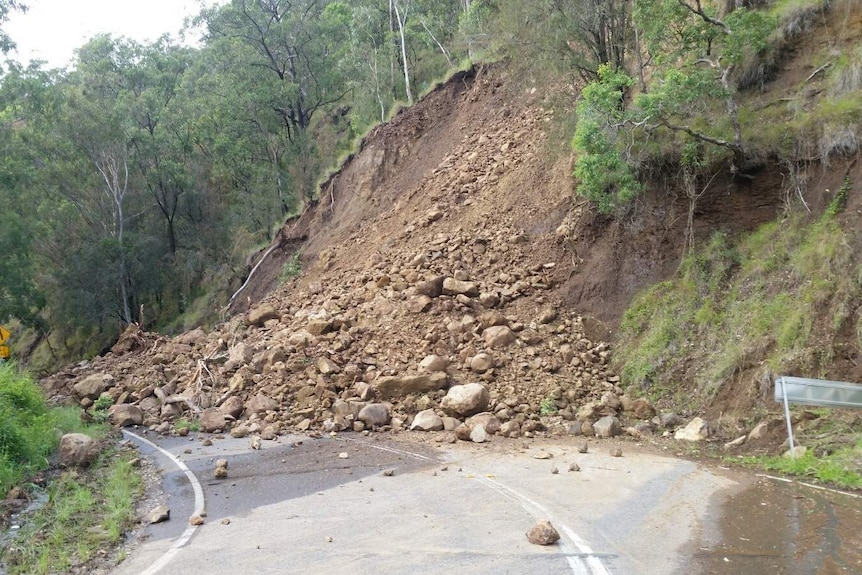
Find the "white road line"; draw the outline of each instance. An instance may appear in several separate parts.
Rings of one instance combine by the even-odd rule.
[[[192,486],[195,498],[194,515],[203,515],[205,508],[205,501],[202,486],[197,478],[184,462],[166,450],[152,442],[136,434],[124,429],[122,433],[157,450],[169,459],[185,474]],[[196,525],[189,525],[182,534],[165,553],[140,575],[154,575],[166,566],[186,543],[191,539],[197,529]]]
[[[509,498],[513,498],[521,503],[525,510],[535,517],[547,519],[560,528],[565,536],[577,549],[578,553],[572,553],[568,543],[561,539],[561,545],[572,572],[576,575],[610,575],[610,573],[584,540],[579,537],[571,528],[555,517],[543,506],[531,498],[502,483],[498,480],[487,477],[477,473],[472,473],[482,484]],[[378,445],[350,438],[342,437],[338,439],[359,443],[378,450],[410,456],[425,461],[436,461],[431,458],[414,452]]]

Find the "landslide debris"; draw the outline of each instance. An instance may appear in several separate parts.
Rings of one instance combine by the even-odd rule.
[[[627,398],[609,368],[610,344],[588,334],[583,316],[561,305],[557,290],[571,275],[575,263],[561,245],[572,229],[561,222],[571,203],[552,174],[568,166],[567,157],[553,162],[543,157],[547,145],[542,126],[552,116],[533,95],[503,94],[500,80],[491,76],[461,76],[368,137],[356,157],[330,180],[363,184],[332,186],[330,199],[285,227],[285,237],[303,253],[304,273],[208,334],[200,328],[171,339],[130,326],[108,355],[68,367],[42,383],[53,396],[72,397],[91,412],[99,397],[107,393],[115,404],[135,406],[143,424],[161,433],[187,433],[190,425],[174,426],[179,420],[196,421],[203,432],[228,432],[235,437],[258,436],[267,441],[287,432],[373,431],[394,429],[447,430],[447,437],[481,442],[496,433],[514,438],[552,428],[593,435],[595,422],[602,437],[623,433],[618,417],[647,420],[656,414],[646,400]],[[441,125],[426,125],[433,115]]]

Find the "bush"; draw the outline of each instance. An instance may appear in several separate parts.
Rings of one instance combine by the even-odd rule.
[[[41,391],[32,379],[16,370],[13,364],[1,364],[0,369],[0,493],[4,492],[28,475],[46,467],[49,458],[56,448],[62,432],[75,428],[80,418],[79,413],[72,417],[66,409],[49,409]]]

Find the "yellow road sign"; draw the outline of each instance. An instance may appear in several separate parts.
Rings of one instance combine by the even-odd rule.
[[[0,345],[0,359],[4,360],[9,358],[10,354],[10,348],[6,346]]]
[[[11,336],[10,332],[5,329],[1,324],[0,327],[0,344],[2,344],[6,342],[6,340]]]

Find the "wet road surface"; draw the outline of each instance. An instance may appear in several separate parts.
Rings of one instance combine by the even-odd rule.
[[[689,461],[643,453],[626,443],[624,458],[610,457],[605,443],[597,442],[588,454],[578,454],[573,443],[505,443],[505,447],[467,444],[438,448],[379,435],[333,438],[283,437],[252,452],[248,440],[217,439],[207,448],[196,438],[161,438],[158,444],[182,460],[201,482],[206,500],[207,520],[181,548],[172,547],[186,527],[194,505],[192,488],[185,476],[152,448],[141,448],[163,466],[173,520],[148,528],[148,538],[113,575],[172,573],[300,573],[348,570],[352,574],[486,573],[490,575],[543,573],[626,574],[801,574],[862,573],[859,550],[862,502],[856,499],[704,467]],[[560,544],[542,548],[528,543],[524,533],[537,519],[550,519],[563,535]],[[212,478],[217,458],[229,459],[229,478],[222,480]],[[582,471],[568,472],[571,462],[578,463]],[[554,457],[537,460],[540,451]]]

